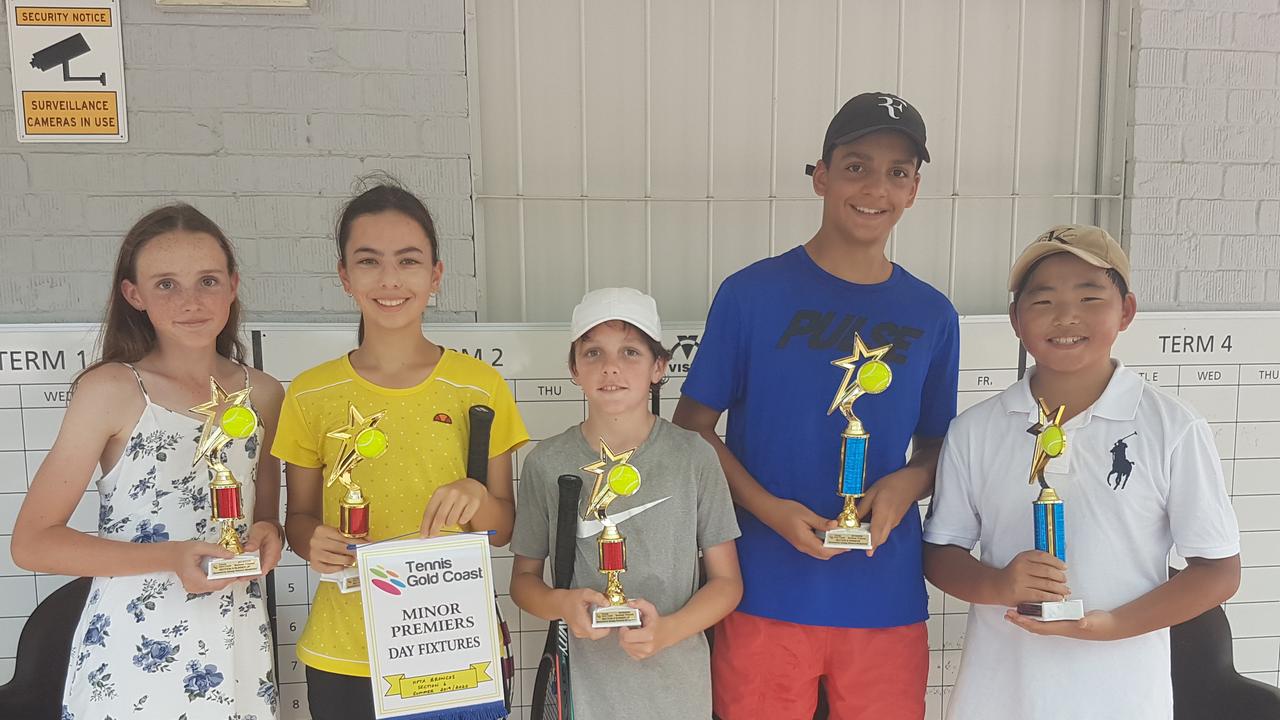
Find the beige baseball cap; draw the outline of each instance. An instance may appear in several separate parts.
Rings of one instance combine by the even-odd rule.
[[[1127,286],[1131,286],[1129,260],[1118,242],[1106,231],[1099,227],[1083,225],[1058,225],[1048,230],[1026,247],[1014,263],[1009,275],[1009,291],[1016,292],[1032,265],[1043,257],[1061,252],[1068,252],[1099,268],[1113,269],[1119,273]]]
[[[662,332],[656,302],[653,298],[633,288],[625,287],[596,289],[587,293],[573,310],[570,329],[571,343],[599,324],[612,320],[621,320],[632,324],[657,342],[662,343]]]

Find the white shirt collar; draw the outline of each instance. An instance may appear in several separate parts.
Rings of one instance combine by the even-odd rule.
[[[1101,396],[1087,409],[1071,421],[1072,425],[1080,426],[1087,425],[1094,415],[1114,420],[1134,420],[1145,384],[1141,377],[1117,360],[1111,359],[1114,369],[1113,374]],[[1030,390],[1030,379],[1035,370],[1033,366],[1017,383],[1002,394],[1002,405],[1008,414],[1026,414],[1029,422],[1033,424],[1038,421],[1038,405]]]

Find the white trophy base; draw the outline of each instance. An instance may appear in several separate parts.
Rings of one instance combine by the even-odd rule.
[[[824,547],[831,548],[867,550],[872,549],[871,535],[869,527],[864,525],[857,528],[838,528],[821,533]]]
[[[360,576],[357,568],[353,567],[349,567],[334,573],[325,573],[321,575],[320,581],[325,582],[332,582],[336,584],[340,593],[346,594],[360,591]]]
[[[627,606],[607,606],[594,608],[592,612],[592,628],[637,627],[642,625],[639,609]]]
[[[1017,608],[1019,614],[1042,622],[1079,620],[1083,618],[1085,613],[1082,599],[1070,599],[1061,601],[1033,603],[1020,603]]]
[[[202,563],[206,572],[207,579],[214,580],[262,575],[261,562],[258,550],[242,553],[231,558],[219,558],[207,557]]]

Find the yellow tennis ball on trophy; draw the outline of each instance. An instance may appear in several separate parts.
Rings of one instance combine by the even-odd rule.
[[[1050,425],[1043,430],[1039,437],[1041,448],[1049,457],[1056,458],[1065,450],[1066,442],[1065,434],[1059,426],[1055,425]]]
[[[858,368],[857,375],[857,382],[868,394],[879,394],[888,388],[892,379],[892,372],[888,364],[880,360],[870,360]]]
[[[611,491],[620,496],[629,496],[638,491],[641,483],[641,477],[639,472],[633,465],[622,463],[612,467],[607,476],[608,487]]]
[[[366,428],[356,436],[356,453],[366,459],[373,459],[383,454],[387,448],[387,436],[382,430],[375,428]]]
[[[258,422],[256,414],[249,408],[242,406],[233,406],[226,409],[221,417],[221,427],[229,436],[235,439],[243,439],[249,437],[256,431]]]

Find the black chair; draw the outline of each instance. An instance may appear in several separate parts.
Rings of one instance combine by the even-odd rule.
[[[1175,720],[1280,720],[1280,689],[1238,674],[1234,666],[1231,630],[1224,610],[1219,606],[1171,628],[1171,666]]]
[[[25,623],[18,642],[13,679],[0,688],[0,718],[21,718],[25,720],[56,720],[60,718],[64,686],[70,658],[72,639],[88,595],[92,579],[87,577],[73,580],[57,590],[40,603]]]

